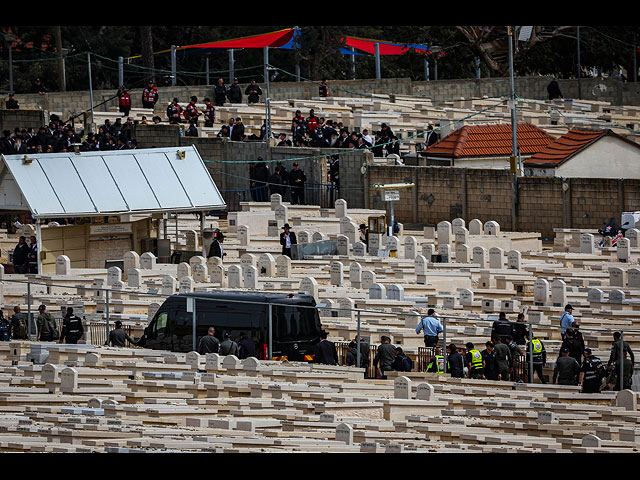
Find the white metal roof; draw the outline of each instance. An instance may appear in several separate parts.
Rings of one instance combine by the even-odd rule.
[[[132,213],[171,211],[202,211],[225,208],[225,202],[194,145],[181,147],[73,153],[35,154],[21,155],[1,155],[0,176],[0,209],[11,210],[30,210],[34,218],[109,215]]]

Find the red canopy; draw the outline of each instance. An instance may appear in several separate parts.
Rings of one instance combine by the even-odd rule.
[[[375,45],[379,44],[379,55],[402,55],[409,51],[412,48],[422,53],[431,53],[428,47],[421,45],[406,45],[382,42],[375,40],[371,40],[352,37],[347,37],[343,39],[346,45],[368,53],[374,55],[375,53]]]
[[[197,48],[201,49],[220,48],[226,49],[243,48],[257,48],[272,47],[277,48],[289,42],[293,35],[295,29],[292,28],[269,33],[250,36],[229,40],[225,40],[194,45],[179,47],[178,50]]]

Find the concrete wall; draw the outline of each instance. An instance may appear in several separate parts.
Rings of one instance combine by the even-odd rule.
[[[440,221],[461,217],[468,221],[477,218],[484,222],[491,220],[497,221],[504,230],[541,232],[544,237],[554,238],[553,228],[599,228],[610,216],[619,220],[622,211],[637,210],[640,206],[640,179],[552,178],[524,177],[519,179],[519,191],[517,208],[514,216],[512,175],[507,171],[488,169],[468,169],[451,167],[377,166],[370,166],[365,179],[369,185],[367,201],[368,208],[385,209],[389,212],[388,206],[373,187],[374,183],[388,183],[411,182],[416,184],[416,188],[400,190],[400,200],[394,203],[394,215],[397,221],[408,224],[436,225]]]
[[[393,79],[337,80],[330,80],[329,85],[333,96],[358,97],[360,93],[364,99],[373,94],[423,96],[437,102],[449,101],[463,97],[500,97],[510,93],[509,78],[495,78],[425,81],[412,81],[406,78],[391,78]],[[16,94],[22,108],[31,107],[62,114],[65,119],[90,108],[89,91],[78,91],[74,92],[51,92],[46,95],[24,94]],[[614,105],[640,105],[640,85],[633,83],[622,84],[618,79],[581,79],[581,99],[611,102]],[[270,85],[271,98],[275,100],[308,99],[318,96],[318,85],[311,82],[275,82]],[[177,87],[159,87],[159,108],[164,109],[173,97],[177,97],[182,101],[187,101],[192,94],[200,100],[207,96],[213,98],[213,86],[175,86]],[[516,91],[521,97],[531,99],[547,99],[546,89],[551,77],[517,77],[514,82]],[[115,90],[94,90],[94,111],[107,111],[117,106],[117,100],[113,99],[99,106],[104,101],[115,95]],[[578,98],[578,87],[577,80],[562,80],[558,82],[565,98]],[[132,107],[141,107],[142,89],[131,89]],[[264,101],[266,94],[265,84],[259,83],[264,93],[260,100]],[[243,91],[247,84],[241,84]],[[3,97],[0,102],[5,103]]]
[[[36,130],[45,123],[45,111],[38,109],[21,109],[19,110],[0,110],[0,132],[7,130],[13,132],[15,128],[20,128],[20,129],[32,127]]]
[[[573,157],[556,169],[556,176],[563,177],[614,178],[640,178],[640,148],[612,137],[604,137]]]

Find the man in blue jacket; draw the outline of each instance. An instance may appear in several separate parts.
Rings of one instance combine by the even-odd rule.
[[[416,329],[416,333],[424,332],[424,341],[426,347],[431,347],[437,345],[438,341],[438,336],[443,330],[442,324],[440,322],[435,316],[435,309],[429,309],[426,317],[421,320]]]

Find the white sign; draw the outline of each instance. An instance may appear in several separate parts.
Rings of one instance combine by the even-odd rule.
[[[384,200],[387,201],[399,201],[400,199],[400,192],[397,190],[388,190],[384,192]]]
[[[132,233],[132,228],[131,223],[125,223],[123,224],[108,224],[90,225],[90,235],[116,234],[123,233]]]

